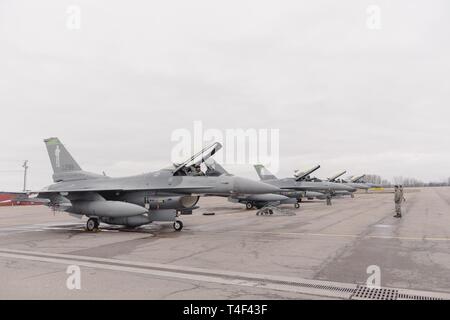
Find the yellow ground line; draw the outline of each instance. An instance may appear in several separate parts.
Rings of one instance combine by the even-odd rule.
[[[311,236],[334,237],[340,237],[359,238],[363,238],[386,239],[390,239],[424,241],[450,241],[450,238],[444,237],[405,237],[387,236],[365,235],[343,234],[316,233],[307,233],[285,232],[280,232],[258,231],[250,231],[245,230],[241,231],[230,231],[236,233],[249,233],[262,234],[283,235],[306,236]]]

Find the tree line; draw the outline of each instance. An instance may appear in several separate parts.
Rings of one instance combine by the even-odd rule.
[[[392,181],[386,180],[388,179],[383,179],[380,175],[372,174],[368,174],[364,176],[364,181],[367,182],[381,185],[384,187],[391,187],[395,185],[402,185],[405,187],[425,187],[446,186],[450,186],[450,177],[445,180],[433,182],[424,182],[420,180],[415,178],[399,176],[395,176]]]

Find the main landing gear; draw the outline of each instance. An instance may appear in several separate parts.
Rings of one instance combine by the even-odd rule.
[[[173,223],[173,227],[175,231],[181,231],[183,227],[183,225],[182,221],[178,220],[177,220]]]
[[[260,209],[262,210],[257,211],[256,215],[273,215],[274,213],[274,212],[271,208],[267,208],[268,207],[264,208]]]
[[[253,209],[254,205],[252,204],[254,203],[248,202],[246,204],[246,209],[249,210]]]
[[[294,206],[296,209],[300,208],[300,203],[298,202],[297,201],[294,205]]]
[[[91,232],[93,231],[97,231],[99,227],[99,223],[98,219],[94,218],[89,218],[86,224],[86,229]]]

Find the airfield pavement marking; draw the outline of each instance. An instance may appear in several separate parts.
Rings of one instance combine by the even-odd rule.
[[[10,227],[0,227],[0,235],[9,235],[12,233],[41,232],[51,230],[79,231],[85,230],[85,224],[74,223],[60,222],[62,223],[41,224],[21,225]],[[112,232],[114,233],[123,231],[119,229],[113,229],[103,228],[99,231],[104,232]]]
[[[450,238],[446,237],[430,237],[396,236],[368,235],[346,234],[324,233],[291,232],[262,231],[242,230],[233,230],[226,233],[253,234],[260,234],[277,235],[281,236],[285,235],[296,236],[306,236],[329,237],[336,237],[362,239],[391,239],[398,240],[421,241],[433,241],[440,242],[450,241]],[[79,223],[67,224],[70,228],[64,227],[59,227],[60,223],[54,223],[50,224],[27,225],[14,227],[8,227],[0,228],[0,235],[4,232],[29,232],[33,231],[38,232],[48,230],[80,230],[84,229],[84,225],[78,224]],[[102,232],[123,232],[119,229],[105,229],[101,229]],[[208,233],[209,231],[196,230],[195,232]],[[381,225],[375,225],[375,227],[379,227]],[[385,227],[392,227],[390,225]]]
[[[244,233],[263,234],[277,235],[284,236],[282,235],[302,236],[309,236],[332,237],[339,237],[356,238],[365,239],[369,238],[378,239],[393,239],[402,240],[425,241],[450,241],[450,238],[444,237],[411,237],[389,236],[363,235],[347,234],[342,234],[320,233],[312,233],[290,232],[281,232],[261,231],[242,230],[238,231],[226,231],[232,233],[241,233],[246,234]]]

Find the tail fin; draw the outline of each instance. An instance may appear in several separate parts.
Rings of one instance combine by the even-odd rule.
[[[230,175],[222,166],[211,158],[208,158],[205,162],[205,164],[207,168],[207,170],[205,174],[208,176],[219,176],[224,174],[225,175]]]
[[[96,174],[83,171],[81,168],[58,138],[53,137],[44,140],[46,145],[49,156],[53,170],[53,181],[56,182],[67,181],[82,180],[99,178],[104,176]]]
[[[64,145],[60,142],[58,138],[52,137],[54,138],[49,138],[44,140],[46,145],[49,156],[52,166],[53,170],[55,174],[64,172],[81,171],[82,169],[67,150]]]
[[[274,175],[267,169],[262,165],[254,165],[254,167],[261,181],[262,180],[269,180],[276,179],[278,178]]]

